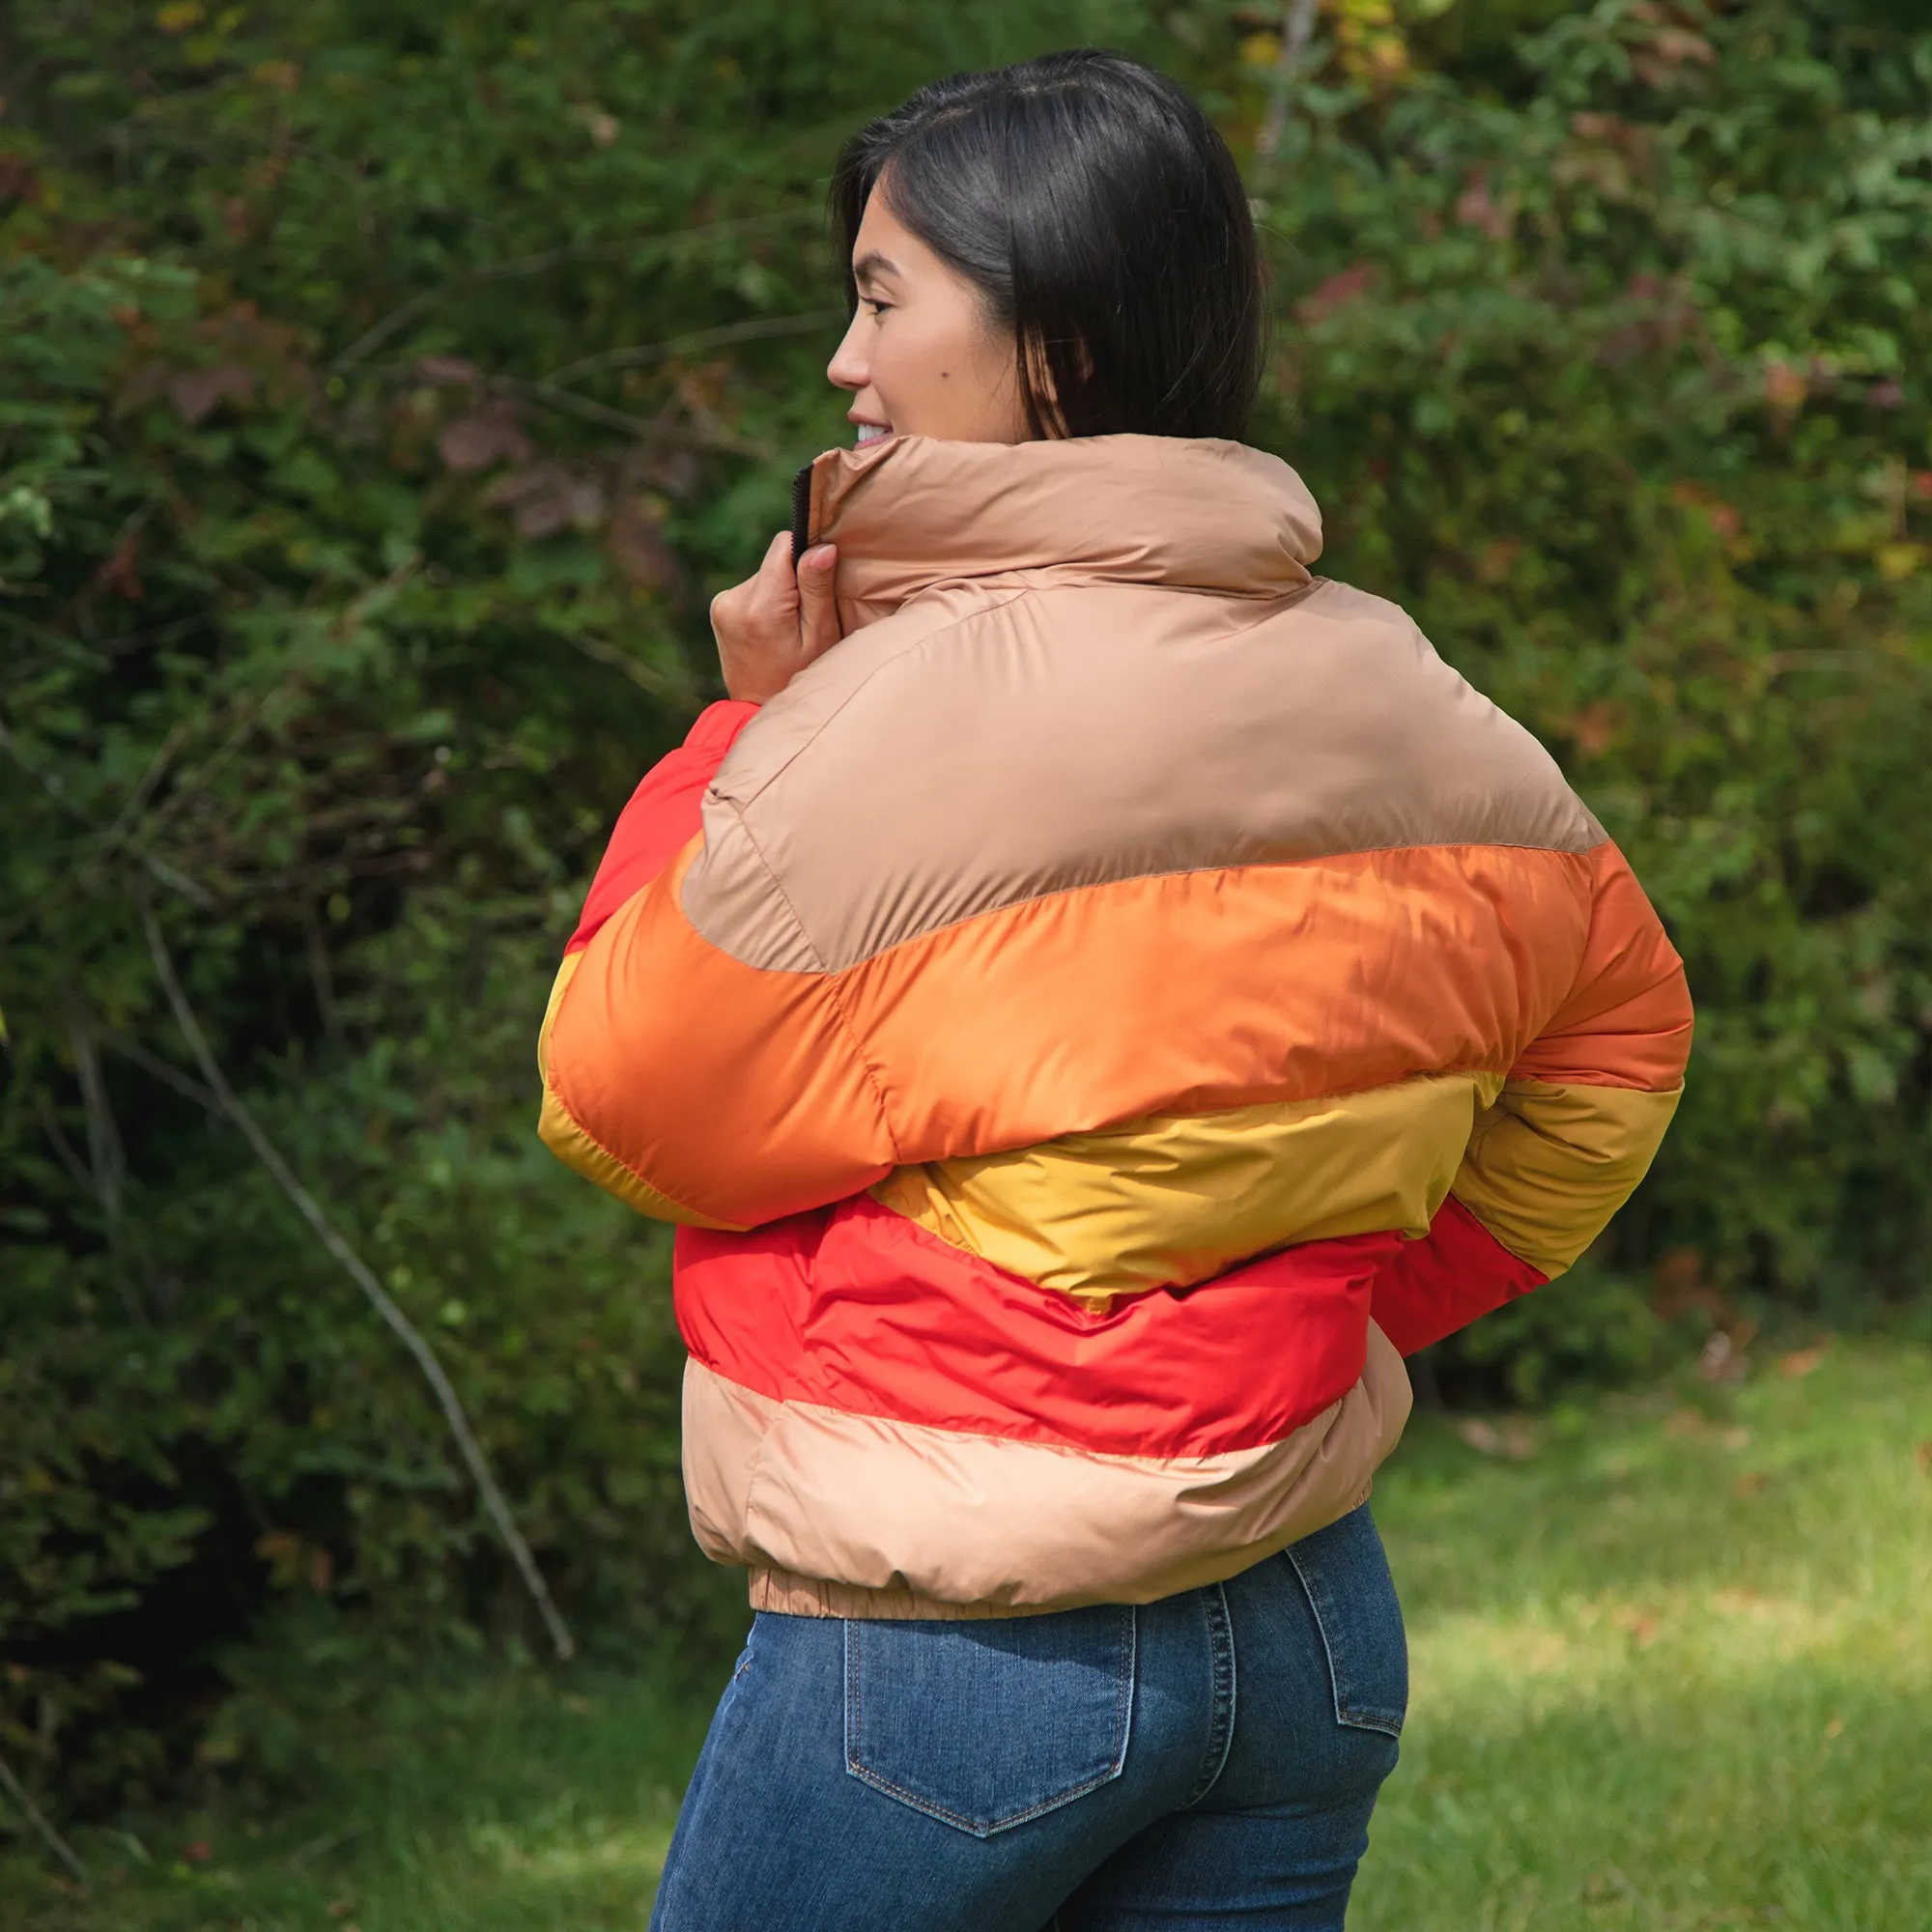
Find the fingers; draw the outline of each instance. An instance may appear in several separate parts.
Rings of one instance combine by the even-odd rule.
[[[756,574],[714,598],[710,612],[725,687],[730,696],[762,703],[784,689],[796,672],[839,640],[841,634],[834,592],[837,554],[833,546],[814,546],[792,571],[789,530],[775,533]]]
[[[779,530],[774,536],[763,558],[758,575],[762,587],[777,594],[781,602],[788,602],[793,594],[793,576],[790,556],[791,535],[788,530]]]
[[[805,661],[811,661],[838,642],[842,636],[836,599],[837,550],[834,546],[820,544],[807,551],[799,563],[796,580],[801,613],[800,626]]]

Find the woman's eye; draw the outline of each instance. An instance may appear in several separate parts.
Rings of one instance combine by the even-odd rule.
[[[880,298],[866,297],[861,299],[875,317],[881,316],[894,305]]]

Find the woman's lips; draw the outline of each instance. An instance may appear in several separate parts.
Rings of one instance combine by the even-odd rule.
[[[885,426],[863,422],[857,425],[857,445],[860,446],[888,438],[892,432]]]

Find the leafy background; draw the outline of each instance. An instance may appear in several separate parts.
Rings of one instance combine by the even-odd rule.
[[[1244,159],[1275,270],[1276,333],[1258,441],[1296,463],[1327,507],[1330,573],[1400,598],[1476,683],[1539,732],[1632,856],[1687,958],[1701,1017],[1690,1096],[1654,1177],[1575,1277],[1438,1351],[1437,1382],[1526,1402],[1638,1369],[1680,1334],[1729,1374],[1762,1322],[1931,1320],[1922,1258],[1932,1227],[1932,32],[1912,0],[1333,1],[1320,13],[1277,148],[1260,153],[1286,17],[1273,8],[1084,0],[850,8],[652,0],[282,0],[247,5],[39,2],[0,32],[0,1007],[9,1036],[0,1129],[0,1757],[76,1811],[239,1760],[274,1770],[300,1747],[284,1688],[365,1656],[543,1639],[420,1374],[226,1118],[164,997],[144,921],[154,921],[226,1078],[447,1367],[556,1599],[591,1646],[717,1642],[736,1593],[690,1551],[676,1487],[676,1372],[663,1237],[556,1169],[534,1142],[532,1041],[552,966],[617,804],[716,688],[703,611],[784,521],[790,469],[846,431],[821,370],[841,320],[820,201],[832,155],[854,126],[939,72],[1084,41],[1124,47],[1195,86]]]

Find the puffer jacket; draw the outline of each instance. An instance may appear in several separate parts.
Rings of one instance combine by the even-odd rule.
[[[1235,443],[1120,437],[1003,446],[895,439],[821,457],[811,472],[811,535],[838,543],[844,640],[765,706],[715,705],[625,809],[556,981],[541,1042],[543,1138],[566,1162],[645,1213],[678,1222],[675,1306],[688,1350],[684,1458],[692,1523],[710,1555],[748,1567],[759,1607],[821,1615],[967,1616],[1154,1598],[1232,1575],[1354,1507],[1405,1424],[1410,1394],[1401,1357],[1567,1269],[1642,1178],[1679,1099],[1691,1026],[1682,966],[1624,859],[1536,741],[1450,669],[1398,607],[1309,573],[1321,544],[1317,506],[1284,463]]]

